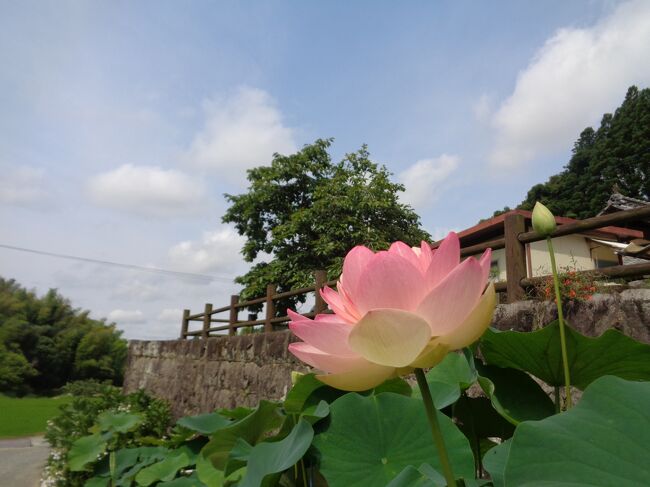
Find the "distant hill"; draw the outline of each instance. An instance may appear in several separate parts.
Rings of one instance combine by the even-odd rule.
[[[550,177],[547,182],[535,185],[529,190],[525,199],[517,208],[531,211],[536,201],[541,201],[556,215],[582,219],[594,216],[603,209],[615,186],[622,195],[647,201],[650,200],[650,88],[640,90],[635,86],[631,86],[628,90],[622,105],[612,114],[604,114],[598,131],[588,127],[584,129],[575,143],[572,156],[562,172]],[[506,207],[494,213],[495,217],[511,209]]]

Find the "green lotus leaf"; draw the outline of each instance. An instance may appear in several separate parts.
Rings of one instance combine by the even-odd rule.
[[[523,422],[518,426],[512,439],[504,470],[504,486],[515,486],[552,485],[556,487],[599,487],[612,486],[647,487],[650,477],[650,413],[650,382],[627,381],[614,376],[605,376],[594,381],[585,391],[580,402],[569,411],[538,421]]]
[[[410,465],[417,466],[427,462],[439,471],[438,455],[433,443],[422,400],[391,393],[367,396],[351,393],[336,400],[330,407],[329,427],[314,438],[314,444],[321,454],[321,472],[331,487],[361,487],[386,485]],[[448,417],[438,412],[440,424],[455,473],[460,477],[474,478],[474,462],[469,442]]]
[[[629,380],[650,380],[650,345],[644,344],[624,335],[616,330],[610,329],[597,338],[587,337],[566,325],[567,352],[572,385],[584,390],[591,382],[605,375],[612,375]],[[564,386],[564,379],[560,343],[559,323],[555,321],[541,329],[533,332],[496,331],[489,328],[480,340],[480,350],[487,363],[501,367],[510,367],[527,372],[543,380],[553,386]]]

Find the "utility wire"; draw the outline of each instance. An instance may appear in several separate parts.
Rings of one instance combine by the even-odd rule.
[[[222,276],[217,276],[169,270],[115,262],[89,258],[56,253],[3,244],[0,244],[0,248],[59,258],[92,263],[116,267],[126,269],[142,271],[161,274],[171,276],[197,279],[205,281],[213,281],[213,280],[232,283],[234,279],[230,277]]]

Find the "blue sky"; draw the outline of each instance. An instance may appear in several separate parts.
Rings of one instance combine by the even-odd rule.
[[[438,238],[451,229],[465,229],[504,205],[517,205],[531,186],[561,170],[580,131],[619,105],[629,84],[649,85],[650,5],[647,1],[441,2],[159,2],[13,2],[0,0],[0,223],[1,244],[221,277],[211,283],[46,257],[0,248],[0,275],[13,278],[41,292],[56,286],[77,305],[113,320],[132,338],[163,338],[177,335],[181,308],[198,308],[206,301],[224,305],[236,288],[228,280],[246,269],[238,254],[242,239],[219,221],[226,205],[221,194],[242,192],[246,168],[267,163],[273,151],[290,152],[317,138],[335,137],[334,158],[368,143],[373,159],[386,165],[407,188],[403,198],[417,209],[427,230]]]

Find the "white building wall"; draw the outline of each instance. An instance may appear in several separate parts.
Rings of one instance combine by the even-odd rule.
[[[559,272],[568,267],[572,270],[591,270],[614,265],[618,265],[618,257],[611,248],[592,241],[579,234],[553,238],[553,243]],[[528,277],[534,277],[551,274],[551,267],[546,240],[526,244],[527,272]],[[507,278],[505,249],[498,249],[492,251],[490,279],[492,282],[505,281]],[[527,263],[530,257],[530,264]]]
[[[505,249],[498,249],[492,251],[492,266],[490,275],[490,279],[492,282],[505,281],[506,279],[506,266]]]
[[[569,267],[573,270],[593,270],[595,266],[591,253],[591,249],[589,244],[585,237],[578,235],[569,235],[552,239],[555,253],[557,266],[560,271],[564,268]],[[529,251],[527,252],[530,257],[530,263],[528,267],[532,273],[532,277],[551,274],[551,265],[546,240],[536,242],[529,243]]]
[[[579,235],[571,235],[552,239],[559,271],[567,267],[578,270],[591,270],[618,264],[618,257],[614,252],[612,248],[599,244]],[[551,274],[551,267],[546,240],[527,244],[526,254],[527,258],[527,271],[528,277],[533,277]],[[490,278],[494,282],[507,280],[505,249],[493,250]],[[528,266],[529,256],[531,261]]]

